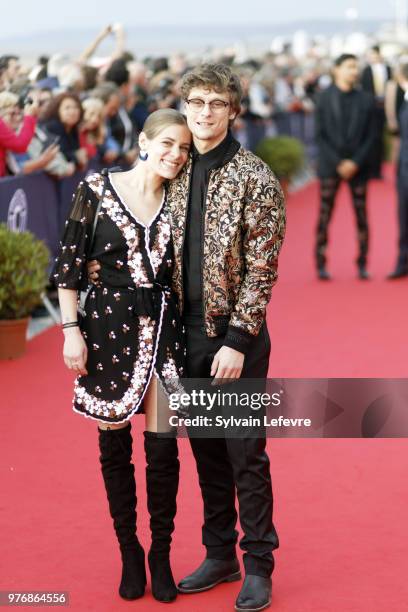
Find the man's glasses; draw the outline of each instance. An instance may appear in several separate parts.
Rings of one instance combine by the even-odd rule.
[[[221,100],[213,100],[207,103],[203,100],[198,98],[193,98],[191,99],[186,99],[185,101],[194,112],[198,112],[202,111],[204,107],[208,104],[211,111],[215,113],[220,113],[224,111],[230,104],[228,102]]]

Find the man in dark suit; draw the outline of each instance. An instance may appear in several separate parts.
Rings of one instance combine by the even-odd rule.
[[[368,65],[363,69],[361,77],[361,85],[363,90],[368,92],[375,97],[374,123],[375,137],[375,141],[371,153],[371,178],[381,178],[381,167],[383,159],[384,149],[384,142],[385,112],[384,105],[386,85],[391,78],[391,69],[384,61],[381,55],[379,46],[375,45],[370,49],[369,61]]]
[[[400,87],[405,91],[404,101],[401,107],[399,115],[400,137],[400,147],[397,176],[398,208],[399,236],[399,250],[397,263],[395,269],[388,277],[391,280],[403,277],[408,276],[408,63],[404,63],[399,67],[397,76]]]
[[[328,227],[334,206],[335,198],[342,179],[349,184],[356,216],[358,232],[359,253],[357,261],[359,278],[365,280],[369,278],[366,267],[368,248],[368,225],[366,211],[366,194],[369,175],[369,159],[374,140],[373,122],[374,112],[374,96],[355,88],[359,75],[357,59],[353,54],[342,54],[334,63],[334,83],[319,95],[316,110],[316,139],[318,147],[318,174],[320,181],[320,190],[321,200],[315,253],[318,275],[321,280],[329,280],[330,276],[326,269],[326,253],[328,238]]]

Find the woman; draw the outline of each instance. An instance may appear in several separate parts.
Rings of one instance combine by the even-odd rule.
[[[82,103],[84,113],[79,135],[80,147],[86,150],[89,159],[97,159],[105,162],[109,164],[116,160],[118,153],[118,149],[107,136],[107,131],[104,122],[104,104],[100,98],[91,97],[84,100]]]
[[[67,161],[75,164],[77,168],[82,168],[87,164],[88,158],[86,150],[80,147],[79,136],[79,125],[82,119],[83,111],[80,100],[76,94],[67,92],[59,95],[52,99],[44,113],[43,120],[47,131],[54,135],[57,139],[61,152]]]
[[[52,173],[59,176],[67,175],[69,172],[58,172],[55,170],[67,169],[68,164],[59,152],[59,147],[50,140],[50,136],[43,132],[37,123],[35,127],[34,133],[28,146],[24,152],[8,150],[6,154],[6,163],[8,171],[11,175],[30,174],[42,170]],[[12,111],[3,115],[3,120],[15,133],[19,133],[22,117],[22,112],[18,104],[18,97],[14,94],[7,91],[7,97]],[[38,104],[38,92],[34,90],[28,93],[28,97],[33,100],[33,104]],[[0,94],[1,99],[4,94]]]
[[[103,105],[102,101],[96,98],[87,98],[82,103],[84,113],[79,132],[79,136],[80,146],[86,150],[89,159],[93,159],[97,156],[99,148],[103,145],[105,137],[103,122]]]
[[[143,550],[135,534],[136,508],[134,468],[131,462],[132,444],[129,419],[144,408],[146,423],[145,439],[147,494],[152,540],[148,557],[154,598],[166,602],[174,600],[177,593],[169,562],[171,536],[174,526],[179,465],[176,439],[171,431],[165,437],[157,434],[157,378],[166,386],[183,374],[184,353],[180,318],[170,286],[173,263],[165,181],[175,178],[187,160],[191,137],[183,115],[166,108],[150,115],[139,138],[141,161],[131,171],[110,173],[106,178],[98,174],[90,176],[77,190],[56,265],[54,279],[58,287],[65,339],[64,358],[66,365],[78,373],[75,385],[74,410],[99,422],[100,461],[111,513],[122,553],[123,569],[119,593],[124,599],[136,599],[144,594],[146,580]],[[98,283],[88,295],[80,328],[77,319],[77,293],[86,277],[86,260],[90,258],[98,259],[101,264]],[[92,236],[93,218],[100,199],[100,207],[93,241]]]
[[[24,108],[24,115],[21,129],[19,133],[15,133],[13,125],[15,120],[20,118],[21,112],[17,104],[18,100],[16,96],[10,92],[0,92],[0,178],[6,174],[6,156],[8,151],[22,153],[26,151],[34,134],[36,125],[36,117],[38,113],[38,106],[35,102],[28,101]]]

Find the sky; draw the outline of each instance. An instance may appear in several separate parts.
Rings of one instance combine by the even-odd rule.
[[[59,29],[80,27],[97,29],[109,23],[120,22],[130,26],[147,25],[178,24],[182,25],[206,23],[226,24],[230,22],[245,24],[271,23],[275,24],[305,19],[343,19],[348,8],[356,8],[361,19],[393,19],[395,1],[405,0],[383,0],[379,3],[372,0],[231,0],[65,0],[19,0],[6,2],[2,0],[3,8],[1,12],[0,33],[0,40],[13,35]]]

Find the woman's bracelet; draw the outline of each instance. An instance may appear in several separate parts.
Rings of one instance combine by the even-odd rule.
[[[62,324],[62,329],[65,329],[73,327],[77,327],[79,326],[79,322],[77,321],[73,321],[71,322],[67,322]]]

